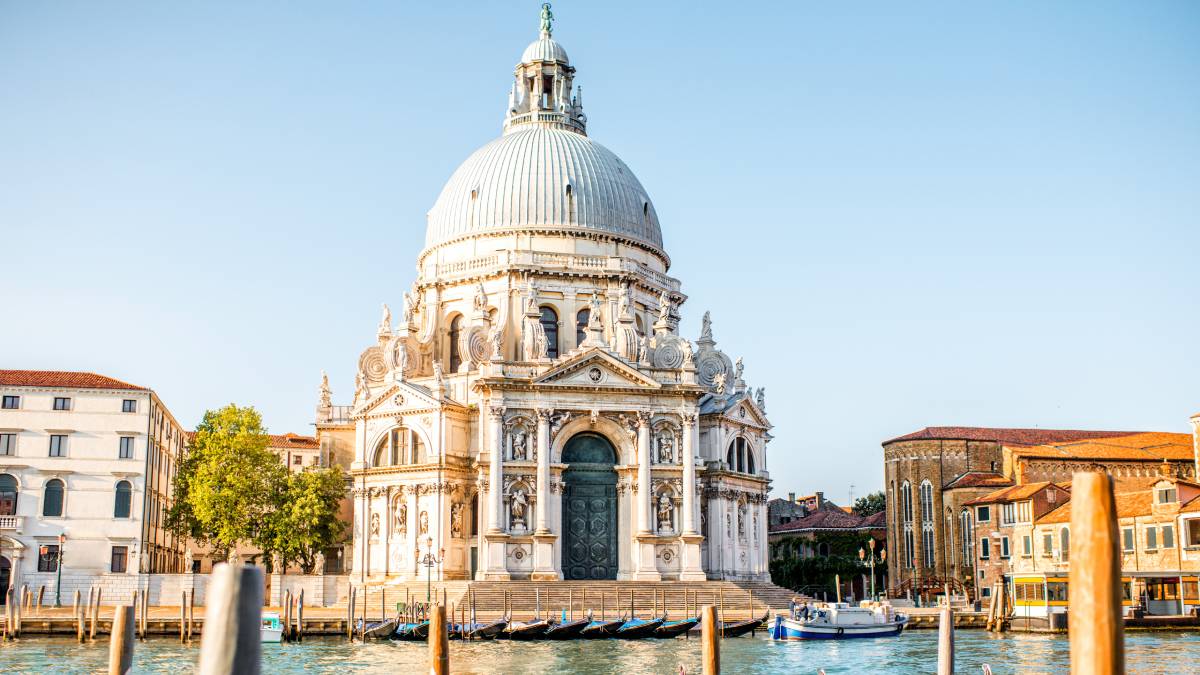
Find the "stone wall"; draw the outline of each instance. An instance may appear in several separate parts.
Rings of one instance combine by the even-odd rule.
[[[150,604],[154,606],[179,606],[184,592],[195,592],[195,605],[205,606],[210,575],[206,574],[161,574],[147,575],[125,574],[75,574],[65,571],[62,575],[61,604],[70,606],[78,589],[85,603],[91,589],[98,586],[102,592],[101,603],[105,606],[132,602],[134,590],[148,592]],[[303,589],[306,607],[325,607],[334,605],[347,596],[349,578],[345,575],[267,575],[264,596],[269,606],[281,605],[284,591],[290,590],[295,598]],[[35,597],[40,587],[45,586],[43,605],[54,606],[56,579],[55,573],[27,573],[17,582],[18,586],[24,584]]]

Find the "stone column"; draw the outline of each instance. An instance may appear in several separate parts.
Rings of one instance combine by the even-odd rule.
[[[531,576],[532,580],[558,580],[559,576],[554,559],[554,544],[557,537],[549,528],[551,503],[550,490],[550,419],[553,409],[537,409],[536,449],[537,455],[536,484],[536,529],[534,535],[534,569]]]
[[[504,408],[500,406],[491,406],[488,411],[491,429],[492,454],[489,469],[489,495],[491,503],[491,522],[489,526],[489,531],[494,533],[506,531],[504,524],[503,491],[503,471],[502,467],[504,451],[503,434],[503,422]]]
[[[551,409],[537,409],[536,413],[537,419],[536,439],[537,463],[536,475],[537,479],[536,493],[537,497],[537,507],[536,530],[538,534],[549,534],[550,484],[550,446],[549,442]]]
[[[650,462],[650,413],[646,411],[637,411],[638,472],[637,477],[638,483],[637,506],[639,534],[648,535],[652,533],[650,518],[651,499]]]
[[[695,524],[695,486],[696,482],[694,438],[696,415],[688,413],[682,416],[681,449],[683,456],[683,472],[682,476],[683,488],[683,497],[682,506],[683,510],[682,529],[683,534],[688,535],[697,534]]]

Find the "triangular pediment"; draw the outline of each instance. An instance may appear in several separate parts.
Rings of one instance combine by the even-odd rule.
[[[764,428],[768,428],[772,426],[762,411],[749,396],[745,396],[736,401],[721,414],[725,417],[736,422],[758,426]]]
[[[374,396],[357,412],[360,414],[402,412],[406,410],[436,408],[442,405],[426,387],[402,381],[397,381]]]
[[[648,388],[661,388],[661,384],[603,350],[599,348],[592,348],[573,357],[543,374],[533,382],[537,385],[575,386],[581,387]]]

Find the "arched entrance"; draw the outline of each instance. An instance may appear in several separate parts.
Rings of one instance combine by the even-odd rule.
[[[562,462],[569,465],[563,474],[562,514],[564,527],[562,549],[562,571],[565,579],[616,579],[619,565],[617,538],[616,452],[611,443],[603,436],[585,432],[573,436],[563,448]]]
[[[11,579],[11,564],[8,557],[0,556],[0,605],[6,604],[7,594]]]

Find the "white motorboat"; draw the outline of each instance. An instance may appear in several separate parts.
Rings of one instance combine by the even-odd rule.
[[[909,619],[906,615],[895,613],[889,603],[872,603],[856,607],[846,603],[822,603],[814,606],[804,605],[793,608],[791,616],[777,615],[771,629],[771,635],[774,640],[839,639],[889,637],[899,636]]]
[[[282,642],[283,627],[279,612],[263,612],[261,622],[261,642],[266,643],[278,643]]]

